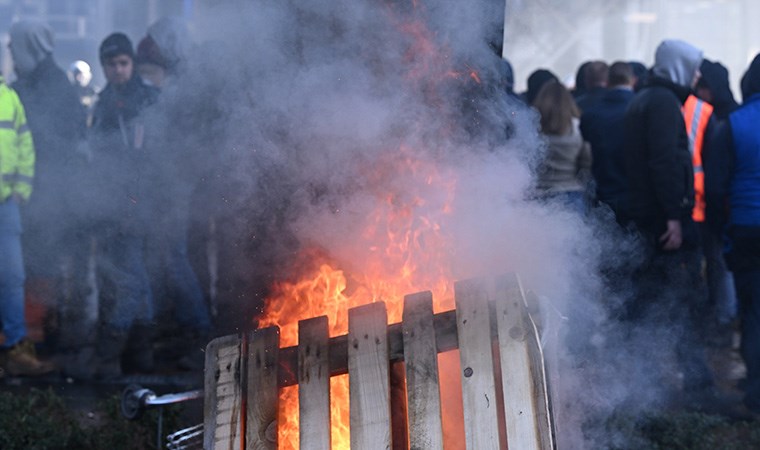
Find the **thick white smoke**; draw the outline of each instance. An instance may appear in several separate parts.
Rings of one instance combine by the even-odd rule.
[[[254,228],[270,256],[253,261],[248,270],[284,274],[300,245],[324,248],[344,269],[351,270],[381,255],[362,246],[367,217],[387,207],[384,191],[419,198],[413,214],[434,219],[453,244],[442,254],[456,279],[519,272],[526,287],[538,294],[545,317],[562,344],[547,352],[560,378],[553,380],[563,394],[556,411],[562,420],[559,439],[568,449],[587,447],[581,428],[587,413],[607,414],[650,381],[632,359],[601,357],[610,367],[597,366],[598,354],[628,335],[611,327],[606,315],[620,303],[624,285],[611,290],[600,275],[600,265],[617,268],[636,251],[627,239],[601,212],[585,219],[556,205],[525,200],[532,181],[532,166],[542,150],[535,113],[509,99],[499,84],[498,56],[489,47],[504,13],[491,2],[387,2],[379,0],[316,0],[296,2],[237,2],[200,12],[194,31],[200,44],[176,90],[166,92],[166,101],[198,116],[184,121],[195,125],[186,134],[188,152],[182,164],[216,165],[234,194],[235,212],[227,219],[240,221],[239,231]],[[425,172],[395,171],[377,173],[387,162],[403,156],[435,168],[437,176],[455,183],[454,193],[426,184]],[[631,378],[619,379],[621,365]],[[578,360],[575,355],[590,355],[597,359]],[[441,206],[450,202],[450,209],[443,213]]]

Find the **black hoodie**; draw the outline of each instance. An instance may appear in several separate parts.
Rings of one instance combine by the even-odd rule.
[[[705,86],[711,91],[712,95],[711,105],[713,106],[714,115],[721,120],[725,120],[738,106],[731,91],[729,83],[729,75],[728,71],[723,65],[718,62],[713,62],[708,60],[704,60],[700,68],[701,76],[698,86]]]
[[[689,143],[681,108],[690,92],[690,84],[702,59],[701,51],[682,41],[664,41],[658,48],[650,81],[634,97],[625,115],[626,143],[624,149],[629,187],[629,203],[628,213],[641,229],[658,236],[664,231],[668,220],[689,220],[694,202],[693,171]],[[684,245],[687,239],[684,235]]]
[[[748,98],[755,94],[760,93],[760,54],[756,55],[747,71],[742,78],[741,83],[741,87],[743,99],[746,102]]]

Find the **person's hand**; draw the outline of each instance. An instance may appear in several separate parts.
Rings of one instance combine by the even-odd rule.
[[[666,223],[666,230],[664,234],[660,236],[659,240],[664,250],[676,250],[680,248],[682,243],[682,232],[680,220],[668,220]]]

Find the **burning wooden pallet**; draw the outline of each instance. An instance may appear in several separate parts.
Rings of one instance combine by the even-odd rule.
[[[552,449],[553,441],[543,359],[535,325],[527,311],[524,295],[518,278],[512,274],[488,284],[482,280],[463,281],[455,284],[456,310],[433,314],[431,292],[406,295],[402,323],[388,325],[384,303],[374,303],[349,310],[349,333],[329,339],[327,317],[319,317],[299,322],[299,346],[280,348],[278,327],[256,330],[244,336],[236,335],[215,339],[206,350],[204,449],[277,449],[278,388],[298,384],[300,445],[302,449],[330,449],[330,377],[349,373],[350,445],[354,450],[404,448],[431,450],[444,448],[437,353],[459,349],[466,449],[488,450],[501,448],[500,429],[509,449]],[[397,369],[402,360],[405,370]]]

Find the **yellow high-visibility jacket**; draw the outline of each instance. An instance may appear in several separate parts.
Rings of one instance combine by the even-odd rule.
[[[0,202],[4,202],[14,194],[26,201],[31,196],[34,173],[35,153],[31,134],[28,128],[24,109],[16,92],[5,84],[1,75],[0,77]]]

